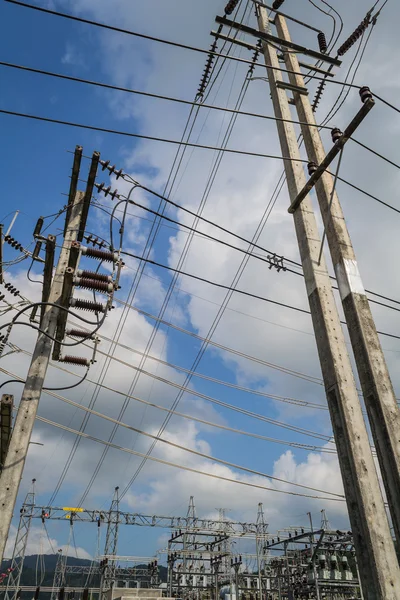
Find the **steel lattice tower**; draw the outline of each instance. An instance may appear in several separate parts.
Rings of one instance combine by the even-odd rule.
[[[265,548],[266,546],[268,525],[265,521],[264,517],[263,504],[259,502],[258,509],[256,525],[257,529],[256,536],[256,546],[257,560],[259,588],[259,594],[260,600],[262,600],[263,596],[263,575],[265,575],[266,561],[266,552]]]
[[[35,478],[32,481],[32,489],[27,494],[21,509],[20,510],[20,519],[18,528],[10,567],[12,569],[7,579],[7,585],[4,596],[4,600],[14,600],[17,596],[24,563],[25,555],[30,528],[35,505]],[[16,588],[11,590],[8,588]]]
[[[59,549],[58,551],[56,564],[53,581],[53,585],[51,595],[51,600],[58,600],[59,596],[59,592],[61,588],[65,585],[65,572],[66,568],[67,554],[63,555],[62,549]],[[72,521],[71,524],[72,527]]]
[[[115,578],[116,561],[111,557],[117,555],[119,520],[119,487],[116,487],[114,493],[109,512],[109,519],[107,527],[104,555],[105,556],[102,567],[102,572],[100,588],[100,600],[106,600],[108,590],[110,590],[114,584]]]

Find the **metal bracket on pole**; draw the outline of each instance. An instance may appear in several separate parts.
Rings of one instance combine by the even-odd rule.
[[[255,44],[251,44],[228,35],[223,34],[213,30],[210,33],[213,37],[224,40],[245,48],[251,51],[259,51],[260,49]],[[312,70],[328,77],[334,77],[334,73],[311,64],[299,61],[299,66],[304,68],[308,70]],[[283,62],[284,58],[283,55],[278,55],[280,61]]]
[[[46,241],[45,263],[44,268],[43,277],[42,298],[42,302],[48,302],[52,281],[53,271],[54,265],[55,247],[56,237],[52,235],[49,235]],[[42,323],[43,318],[46,307],[45,305],[41,305],[41,314],[40,323]]]
[[[334,159],[339,153],[357,128],[368,114],[375,104],[374,99],[370,98],[364,102],[361,108],[339,139],[331,149],[303,188],[291,204],[288,210],[289,213],[294,213],[304,199],[315,185]]]
[[[64,338],[68,314],[65,310],[60,310],[58,316],[57,321],[56,340],[53,348],[52,359],[57,361],[60,359],[61,349],[61,344]],[[62,293],[59,302],[61,306],[68,308],[70,298],[72,294],[74,271],[73,267],[67,267],[65,270]]]
[[[83,206],[81,222],[78,235],[77,237],[77,241],[81,242],[85,231],[88,213],[90,204],[92,197],[97,170],[100,157],[100,153],[96,151],[92,154],[92,159],[86,188],[85,195],[83,201]]]
[[[64,230],[64,237],[69,223],[72,205],[76,194],[81,162],[82,154],[82,147],[77,145],[75,149],[70,186],[68,197],[67,213],[66,216]]]
[[[342,61],[324,54],[286,40],[280,38],[276,36],[255,29],[241,23],[238,23],[224,17],[217,16],[215,20],[218,23],[246,33],[268,43],[272,43],[289,48],[295,51],[336,66],[341,66]]]
[[[272,11],[276,13],[276,15],[280,15],[285,18],[303,26],[318,33],[322,30],[316,28],[309,24],[299,20],[293,17],[274,8],[258,0],[253,0],[253,3],[261,7]]]
[[[279,89],[283,89],[297,93],[304,95],[308,95],[309,93],[307,88],[294,85],[291,84],[284,81],[277,81],[275,86]]]
[[[13,395],[3,394],[1,400],[0,425],[0,471],[4,463],[8,448],[11,435],[12,425],[12,416],[14,396]]]

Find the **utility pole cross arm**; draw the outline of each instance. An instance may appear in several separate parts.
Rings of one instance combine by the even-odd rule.
[[[351,137],[357,128],[368,114],[375,104],[375,102],[372,98],[368,98],[339,139],[335,143],[324,159],[294,200],[288,209],[288,213],[294,213],[304,199],[312,189],[335,158],[343,148],[346,143]]]
[[[343,63],[337,59],[324,54],[294,43],[290,41],[287,41],[271,34],[263,32],[243,24],[231,20],[224,17],[217,16],[215,20],[219,24],[225,25],[228,27],[242,31],[266,42],[273,43],[278,45],[287,47],[295,51],[309,56],[318,60],[326,62],[335,66],[339,66]]]

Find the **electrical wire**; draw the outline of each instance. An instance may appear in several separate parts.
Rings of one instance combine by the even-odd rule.
[[[229,294],[225,298],[224,303],[220,308],[208,332],[207,337],[210,340],[221,318],[230,297]],[[214,171],[210,173],[210,178],[207,184],[205,194],[202,200],[207,199],[210,191],[215,179],[223,155],[222,151],[216,162]],[[146,459],[143,459],[123,491],[121,496],[123,497],[136,479],[146,463]],[[208,345],[208,343],[205,339],[190,369],[195,371],[201,360]],[[236,117],[233,115],[225,136],[224,140],[225,146],[228,142],[235,122]],[[239,95],[239,101],[238,109],[243,101],[249,83],[248,79],[242,87],[241,95]],[[183,390],[181,390],[176,397],[172,405],[172,409],[175,410],[179,403],[183,394]],[[159,429],[158,435],[162,434],[169,422],[169,418],[166,418]],[[193,238],[192,233],[188,238],[187,243],[184,248],[184,252],[188,252],[188,246]],[[156,444],[155,440],[148,450],[147,455],[150,455]],[[184,387],[190,382],[192,376],[188,375],[185,380]],[[264,212],[264,216],[269,215],[268,210],[270,206],[269,204]],[[272,202],[277,188],[275,188],[271,201]],[[176,284],[176,279],[174,278],[172,283]],[[240,267],[236,274],[239,275]],[[196,218],[195,224],[197,225],[198,221]]]
[[[372,153],[386,162],[392,165],[398,169],[400,169],[400,165],[394,162],[388,158],[378,152],[374,150],[370,147],[357,140],[353,137],[349,138],[355,143],[361,147]]]
[[[210,191],[215,179],[223,154],[222,150],[216,158],[200,203],[199,212],[201,213],[208,199]],[[164,314],[177,280],[176,276],[171,281],[162,306],[160,312],[161,317]],[[104,452],[88,485],[80,501],[84,501],[99,470],[104,461],[106,453]],[[229,141],[233,127],[236,121],[237,115],[233,113],[228,126],[223,141],[224,148]],[[246,78],[242,85],[236,105],[235,109],[240,110],[249,82]],[[159,327],[159,321],[153,330],[146,347],[143,359],[143,365],[146,359],[146,354],[151,348]],[[182,264],[185,259],[192,240],[192,236],[188,236],[178,264]],[[134,379],[129,389],[128,393],[132,393],[136,385],[139,378],[139,374]],[[123,404],[120,414],[125,412],[128,405],[129,400]],[[159,433],[163,431],[170,417],[167,417],[160,429]],[[158,232],[161,224],[161,218],[157,223],[157,227],[154,239]],[[172,407],[174,410],[179,402],[179,395],[177,400],[175,400]],[[166,208],[167,204],[164,202],[163,212]],[[176,180],[177,173],[176,172],[173,182]],[[115,436],[116,430],[111,434]],[[198,223],[197,218],[194,223]],[[155,441],[151,447],[154,447]]]
[[[103,132],[115,135],[119,135],[160,142],[189,147],[206,149],[216,151],[224,150],[226,152],[235,154],[251,156],[296,162],[309,163],[304,159],[292,159],[292,158],[234,149],[226,148],[219,148],[214,146],[198,144],[145,135],[131,132],[127,132],[72,122],[44,117],[35,115],[0,109],[0,113],[2,114],[57,124]]]
[[[79,22],[120,33],[142,38],[171,46],[189,50],[208,55],[211,54],[215,56],[250,65],[253,65],[253,61],[225,54],[218,53],[188,45],[167,40],[116,27],[95,21],[56,11],[37,6],[32,5],[16,0],[4,0],[7,2],[26,8],[28,8],[56,16]],[[298,75],[302,75],[302,73],[291,71],[283,68],[275,67],[269,67],[272,69],[284,72]],[[256,62],[254,66],[259,66],[265,69],[265,65]],[[324,80],[324,78],[316,76],[312,76],[313,79],[320,80]],[[332,83],[342,85],[342,83],[334,80],[328,80]],[[353,87],[360,88],[360,86],[353,85]]]
[[[267,258],[233,245],[211,235],[193,228],[178,220],[166,216],[130,199],[129,203],[143,210],[186,229],[193,232],[202,237],[216,242],[236,250],[251,257],[259,260],[268,264],[270,268],[274,267],[278,269],[278,272],[282,271],[287,272],[304,277],[303,271],[296,271],[283,265],[284,261],[302,268],[301,263],[277,254],[257,244],[253,244],[253,247],[261,250],[270,255]],[[201,216],[199,219],[208,224],[244,242],[249,243],[249,240],[212,221]],[[191,215],[196,215],[193,211],[168,199],[164,198],[166,202]],[[378,304],[392,310],[400,311],[400,309],[381,303],[369,298],[370,302]],[[162,199],[161,195],[136,182],[139,187]],[[351,186],[354,185],[344,180],[338,176],[337,178]],[[336,281],[334,275],[329,278]],[[274,257],[278,261],[274,265]],[[337,290],[337,286],[331,286]],[[360,188],[354,187],[360,191]]]
[[[5,328],[10,326],[21,325],[27,326],[44,335],[48,338],[60,344],[60,345],[69,347],[81,344],[83,340],[79,340],[76,342],[71,343],[59,340],[45,331],[41,327],[37,327],[31,323],[29,323],[22,321],[17,321],[18,316],[27,310],[37,306],[51,306],[66,312],[70,315],[79,319],[87,323],[91,323],[88,320],[73,312],[70,309],[56,303],[44,302],[35,302],[19,310],[16,316],[11,321],[0,326],[0,331]],[[102,325],[109,310],[106,309],[100,321],[96,324],[96,328],[88,334],[87,338],[92,337]]]
[[[332,441],[332,435],[328,435],[308,429],[303,428],[262,415],[217,399],[197,391],[189,388],[185,389],[181,385],[161,377],[154,374],[149,374],[145,372],[145,374],[156,379],[161,382],[178,389],[182,389],[191,395],[198,397],[210,403],[265,423],[291,431],[306,436],[322,440],[328,443]],[[168,413],[171,415],[201,423],[202,424],[227,431],[274,442],[290,445],[295,442],[288,442],[252,433],[222,425],[170,409],[145,400],[135,395],[128,394],[129,398],[137,402]],[[51,393],[50,395],[56,397],[62,401],[91,414],[101,417],[120,426],[122,422],[118,419],[112,419],[93,409],[87,408],[62,396]],[[125,393],[101,383],[101,388],[125,397]],[[52,367],[72,375],[77,376],[76,374],[56,364],[52,363]],[[16,375],[13,373],[0,367],[0,371],[8,375]],[[97,385],[97,382],[88,379],[88,383]],[[52,392],[51,388],[47,388],[46,392]],[[26,351],[23,351],[24,354],[31,354]]]
[[[174,158],[172,165],[164,190],[164,194],[166,194],[169,186],[171,191],[176,179],[177,173],[182,163],[187,147],[179,145]],[[70,452],[60,477],[56,485],[49,503],[53,502],[60,489],[77,450],[81,438],[77,437]],[[192,106],[189,113],[180,142],[190,139],[199,111],[199,107]],[[132,302],[137,290],[146,263],[143,263],[137,273],[131,285],[128,295],[128,301]],[[160,227],[153,223],[147,239],[143,253],[143,256],[148,256],[151,250],[151,246]],[[124,310],[121,315],[114,334],[114,339],[118,342],[120,337],[129,312],[124,306]],[[103,383],[111,363],[111,358],[103,367],[99,377],[99,382]],[[89,406],[93,407],[97,400],[100,389],[100,387],[97,387],[91,398]],[[89,419],[85,417],[81,424],[80,429],[84,431]],[[119,414],[120,420],[123,416],[126,407],[124,404]],[[114,344],[111,349],[111,355],[115,352],[117,346]],[[159,209],[163,206],[160,200]],[[164,209],[168,206],[164,202]],[[174,177],[174,169],[176,170]],[[114,432],[110,435],[114,436]]]
[[[202,49],[191,46],[170,41],[123,29],[64,13],[25,3],[18,0],[4,0],[7,2],[27,8],[77,21],[102,28],[107,29],[134,36],[181,48],[186,49],[205,54],[210,54],[209,50]],[[254,64],[252,61],[228,55],[223,55],[211,52],[214,56],[220,56],[227,59],[244,63],[250,65]],[[327,82],[339,85],[343,85],[358,89],[362,86],[352,84],[332,79],[327,80]],[[378,95],[372,94],[378,99],[385,104],[400,113],[400,109],[396,107]],[[274,67],[269,68],[296,75],[303,75],[303,73],[293,71],[282,68]],[[319,77],[314,75],[312,78],[321,81],[325,81],[325,77]],[[255,66],[266,67],[261,63],[256,63]]]
[[[345,502],[344,497],[338,495],[330,497],[313,496],[297,492],[293,492],[288,490],[284,490],[263,486],[256,484],[217,475],[175,463],[141,453],[118,445],[110,442],[105,441],[83,432],[65,426],[40,416],[35,417],[39,421],[79,436],[115,449],[165,465],[174,467],[178,469],[206,476],[219,480],[235,483],[246,486],[285,494],[305,497],[319,500]]]
[[[60,397],[63,401],[82,410],[89,412],[104,420],[115,423],[119,426],[149,438],[154,439],[174,448],[214,462],[220,464],[252,474],[267,478],[297,487],[321,493],[331,494],[338,497],[344,497],[337,494],[305,485],[292,482],[273,476],[227,461],[179,444],[144,431],[112,418],[97,411],[90,410],[76,402]],[[254,434],[231,428],[225,428],[221,426],[218,428],[226,429],[235,433],[239,433],[260,439],[267,441],[277,441],[273,438],[268,438]],[[203,422],[212,426],[217,426],[215,424],[205,421]],[[309,448],[302,448],[307,450],[313,448],[310,445]],[[326,439],[326,436],[321,436],[320,439]],[[113,390],[117,393],[123,394],[124,393]],[[187,415],[186,418],[193,419]]]

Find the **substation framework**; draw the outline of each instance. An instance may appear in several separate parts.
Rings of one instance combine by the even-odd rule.
[[[348,600],[361,598],[357,566],[352,533],[332,529],[326,519],[324,511],[320,529],[288,527],[275,534],[269,533],[264,518],[262,503],[258,505],[257,519],[255,523],[228,520],[222,508],[219,512],[219,520],[197,518],[194,500],[191,496],[187,516],[178,517],[132,513],[119,510],[118,488],[116,488],[109,511],[92,510],[83,508],[36,506],[34,492],[28,493],[20,512],[20,520],[13,554],[7,577],[0,584],[0,592],[4,600],[18,600],[22,592],[35,592],[34,599],[39,600],[40,593],[51,593],[51,600],[64,600],[66,592],[72,598],[86,600],[90,596],[97,595],[100,600],[109,599],[113,588],[147,587],[160,589],[160,594],[185,600],[217,600],[222,597],[232,600],[281,600],[310,599]],[[30,527],[33,519],[40,519],[44,525],[48,520],[68,521],[72,530],[76,524],[86,522],[95,523],[97,527],[107,526],[104,554],[95,558],[90,566],[67,565],[68,556],[59,549],[52,587],[20,586]],[[172,530],[166,549],[158,550],[157,555],[167,555],[168,577],[166,586],[160,585],[158,558],[121,556],[117,554],[119,529],[121,525],[164,528]],[[243,539],[255,548],[255,552],[238,553],[233,545],[237,539]],[[86,584],[75,585],[68,584],[69,574],[86,576]],[[133,567],[120,567],[125,562],[133,562]]]

